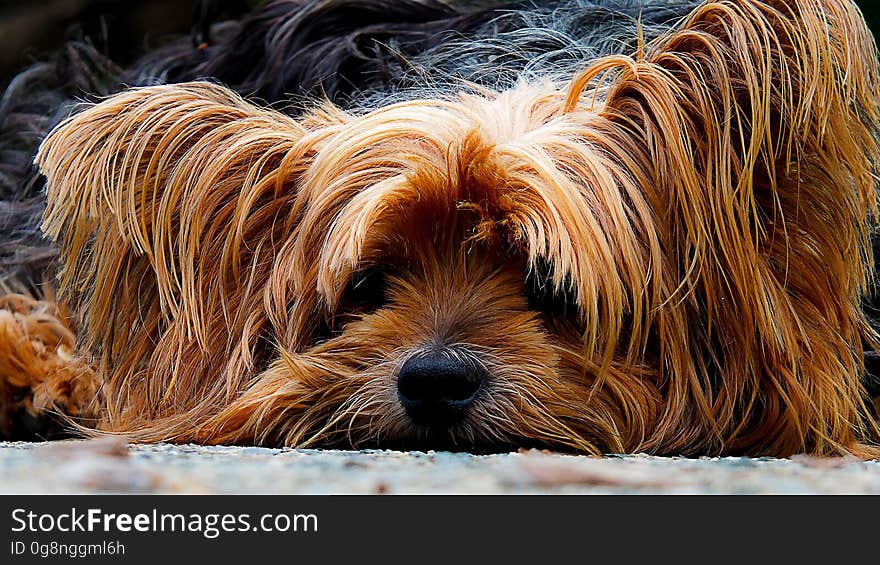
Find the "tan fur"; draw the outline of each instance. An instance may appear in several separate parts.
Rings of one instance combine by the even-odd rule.
[[[860,343],[873,339],[859,304],[872,272],[869,235],[876,209],[878,74],[876,46],[850,0],[731,1],[706,2],[678,28],[629,56],[594,61],[568,85],[524,85],[511,91],[399,103],[355,117],[327,104],[299,120],[253,106],[218,85],[194,83],[129,90],[74,115],[49,134],[36,159],[50,186],[44,230],[61,244],[61,294],[81,322],[80,348],[93,358],[107,394],[103,428],[145,441],[305,445],[404,446],[442,439],[467,448],[534,445],[592,453],[645,451],[662,454],[875,454],[876,427],[867,422]],[[432,343],[454,344],[479,357],[491,380],[462,425],[437,439],[408,421],[396,399],[395,372],[409,356]],[[368,315],[347,307],[344,290],[355,271],[377,265],[391,268],[389,304]],[[551,285],[576,295],[576,309],[553,319],[528,308],[523,281],[551,264]]]
[[[55,435],[61,431],[62,415],[84,425],[94,426],[100,417],[100,382],[89,364],[74,356],[75,336],[68,318],[53,302],[36,300],[21,294],[8,294],[0,298],[0,406],[0,434],[6,438],[20,437],[17,428],[23,418],[29,418],[39,434]]]

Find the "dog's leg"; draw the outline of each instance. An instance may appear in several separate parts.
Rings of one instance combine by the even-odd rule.
[[[75,335],[69,320],[55,303],[39,300],[20,294],[8,294],[0,298],[0,438],[12,440],[52,439],[71,434],[72,424],[93,427],[97,421],[100,404],[100,385],[97,375],[85,361],[74,355]]]
[[[342,400],[350,398],[359,386],[337,376],[352,371],[332,355],[313,354],[301,355],[290,353],[283,355],[269,366],[264,372],[255,378],[249,388],[203,424],[194,434],[196,441],[207,444],[233,444],[280,445],[309,447],[318,437],[324,446],[336,439],[344,440],[349,413],[337,410]]]

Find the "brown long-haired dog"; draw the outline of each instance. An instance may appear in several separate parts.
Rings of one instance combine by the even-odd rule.
[[[870,240],[876,208],[880,92],[877,52],[862,17],[850,0],[722,0],[701,3],[671,29],[635,44],[635,51],[584,61],[566,77],[523,81],[505,90],[438,91],[348,111],[327,101],[296,117],[258,107],[219,84],[192,82],[130,89],[82,110],[51,130],[35,160],[49,184],[43,230],[60,245],[59,294],[78,326],[78,356],[64,358],[68,371],[84,375],[78,387],[101,381],[99,428],[142,441],[491,450],[536,446],[587,453],[646,452],[661,454],[875,454],[876,429],[862,377],[862,346],[875,338],[861,306],[874,270]]]

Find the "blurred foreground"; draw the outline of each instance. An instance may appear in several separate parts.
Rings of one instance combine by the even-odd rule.
[[[42,443],[0,443],[0,492],[5,493],[341,493],[361,494],[478,493],[792,494],[811,493],[880,494],[880,462],[865,462],[847,458],[827,459],[796,457],[791,460],[736,458],[683,459],[640,456],[593,458],[531,452],[483,456],[440,452],[408,453],[385,451],[337,451],[160,445],[130,446],[121,441],[103,440]]]

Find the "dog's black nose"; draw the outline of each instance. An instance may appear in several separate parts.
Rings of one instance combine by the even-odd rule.
[[[405,362],[398,375],[398,391],[400,400],[412,420],[418,424],[433,428],[448,428],[463,420],[466,409],[476,397],[484,378],[484,371],[477,363],[448,350],[437,350],[412,358]]]

